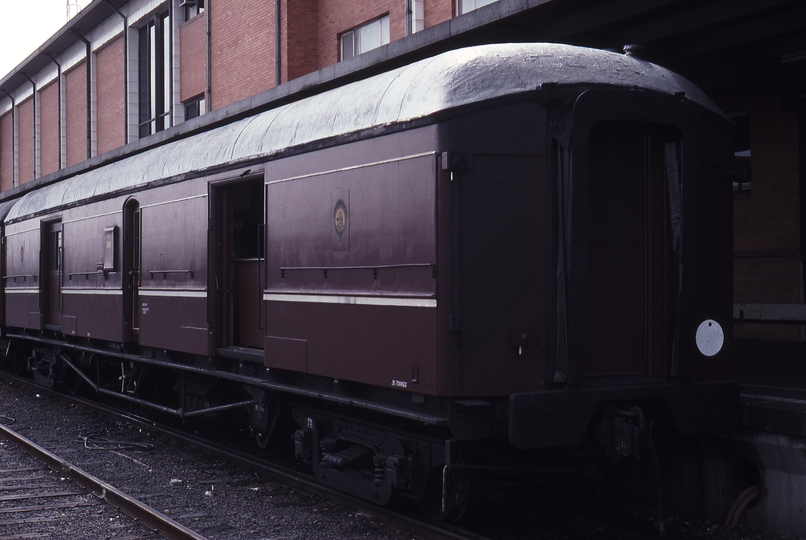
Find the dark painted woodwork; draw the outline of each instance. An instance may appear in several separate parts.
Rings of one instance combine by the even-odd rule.
[[[266,338],[266,366],[305,371],[309,373],[435,395],[438,375],[436,321],[436,310],[432,308],[411,307],[349,305],[268,301],[269,331],[276,335]]]
[[[461,384],[450,389],[454,395],[497,395],[541,389],[546,383],[547,318],[550,314],[546,302],[546,274],[550,260],[545,228],[550,217],[546,204],[545,109],[533,103],[520,103],[493,108],[451,120],[441,129],[440,150],[468,156],[466,163],[451,173],[441,173],[440,181],[445,187],[441,226],[447,230],[440,247],[442,266],[439,285],[440,305],[444,307],[440,338],[450,343],[445,348],[452,356],[452,370],[448,376]],[[527,342],[520,345],[512,339],[528,334]]]
[[[437,157],[433,127],[312,153],[303,159],[293,158],[269,164],[266,173],[267,237],[266,288],[269,295],[288,295],[295,301],[273,300],[266,302],[266,365],[432,394],[436,393],[439,368],[436,316],[436,205]],[[411,307],[404,303],[417,299],[427,302],[425,307]],[[376,305],[358,305],[364,298]]]
[[[61,303],[62,253],[62,226],[61,221],[42,223],[42,231],[43,237],[40,264],[42,268],[41,272],[42,278],[42,298],[45,303],[43,310],[46,325],[61,326],[62,307]]]
[[[173,296],[151,295],[147,290],[141,290],[139,296],[141,329],[139,343],[146,346],[207,356],[209,352],[209,331],[206,314],[206,297],[182,297],[180,290],[164,293]]]
[[[585,328],[586,348],[585,371],[587,376],[638,374],[667,377],[671,358],[675,319],[674,292],[674,275],[668,194],[665,171],[664,144],[668,138],[660,129],[637,123],[608,122],[595,125],[590,137],[587,267]]]

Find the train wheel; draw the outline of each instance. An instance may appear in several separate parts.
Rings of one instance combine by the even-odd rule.
[[[450,523],[459,521],[467,508],[470,498],[471,477],[462,471],[452,470],[447,470],[443,467],[431,469],[424,498],[418,501],[421,510],[430,520]]]

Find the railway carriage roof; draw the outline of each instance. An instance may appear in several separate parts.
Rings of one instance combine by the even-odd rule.
[[[183,174],[215,169],[225,165],[274,156],[288,149],[377,127],[410,122],[461,106],[538,90],[545,84],[568,86],[609,86],[646,89],[669,94],[684,92],[687,98],[707,109],[719,113],[718,108],[698,89],[684,78],[666,69],[639,59],[612,52],[557,44],[495,44],[455,50],[263,112],[208,131],[162,145],[27,193],[13,206],[6,219],[11,220],[41,213],[94,197],[103,197],[146,186],[151,182]]]

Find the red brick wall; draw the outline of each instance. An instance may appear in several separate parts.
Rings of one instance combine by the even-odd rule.
[[[66,139],[66,160],[65,167],[87,160],[87,141],[86,74],[86,61],[83,61],[69,71],[65,73],[64,88],[65,93]]]
[[[54,81],[43,88],[39,91],[40,125],[40,177],[57,171],[59,167],[59,108],[58,84]]]
[[[22,102],[17,105],[18,136],[19,166],[18,173],[19,185],[34,181],[34,99],[31,97]]]
[[[339,35],[345,31],[377,18],[388,13],[390,17],[390,40],[394,41],[406,36],[406,25],[405,2],[401,0],[320,0],[319,7],[319,56],[320,68],[336,63],[340,59],[339,40]]]
[[[97,153],[102,154],[125,144],[125,106],[124,101],[125,93],[125,78],[124,69],[125,61],[123,36],[121,35],[108,43],[96,52],[96,57],[97,137]]]
[[[749,198],[736,198],[734,206],[734,250],[763,249],[799,249],[799,193],[798,112],[781,112],[777,91],[771,90],[758,99],[750,116],[751,146],[752,190]]]
[[[454,17],[454,8],[455,0],[436,0],[432,1],[426,0],[424,3],[424,26],[427,28],[449,20]]]
[[[275,33],[274,2],[267,0],[240,0],[236,2],[211,3],[209,10],[211,25],[211,109],[217,109],[239,100],[259,93],[275,86],[275,64],[274,47]]]
[[[283,0],[281,7],[281,28],[282,50],[281,66],[282,82],[288,81],[319,69],[319,63],[318,0]]]
[[[798,113],[782,111],[778,91],[773,88],[761,88],[756,90],[750,115],[750,127],[752,186],[750,193],[734,194],[734,301],[741,303],[802,303],[804,299],[802,267],[799,257],[799,184]],[[735,326],[735,335],[739,337],[759,337],[781,339],[803,339],[803,329],[799,326],[772,324],[746,324]]]
[[[0,117],[0,191],[7,191],[13,187],[13,117],[10,111]]]
[[[183,24],[180,28],[180,98],[183,102],[205,92],[206,88],[206,64],[207,60],[206,49],[206,16],[202,14]]]

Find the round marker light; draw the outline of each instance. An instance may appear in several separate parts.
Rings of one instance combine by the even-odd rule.
[[[724,333],[722,328],[716,320],[708,319],[700,324],[696,332],[696,343],[699,350],[704,356],[713,356],[720,351],[724,343]]]

